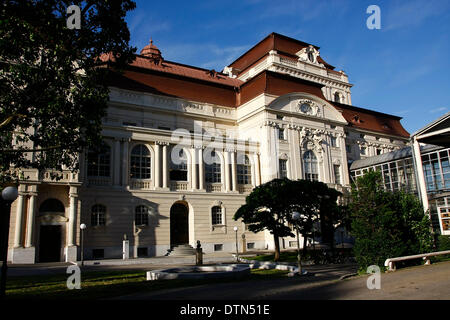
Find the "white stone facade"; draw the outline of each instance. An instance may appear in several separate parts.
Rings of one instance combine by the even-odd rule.
[[[330,102],[309,93],[295,92],[280,96],[263,93],[235,108],[112,87],[108,111],[104,121],[102,134],[109,151],[108,163],[103,163],[106,174],[94,176],[88,173],[87,154],[81,155],[81,168],[79,173],[64,172],[61,181],[52,180],[48,172],[25,170],[19,198],[13,204],[11,221],[9,259],[14,263],[32,263],[40,261],[41,243],[48,241],[40,232],[53,232],[60,243],[59,261],[73,261],[80,258],[80,222],[88,226],[84,233],[84,258],[122,258],[122,241],[125,234],[130,242],[130,257],[164,255],[171,246],[171,209],[177,202],[186,206],[188,213],[186,229],[188,243],[194,246],[199,239],[206,254],[220,249],[229,253],[235,250],[235,233],[232,229],[237,225],[240,250],[245,242],[249,249],[273,248],[273,238],[268,232],[254,233],[248,231],[242,222],[233,220],[234,214],[254,187],[280,176],[280,159],[286,166],[286,176],[291,179],[305,179],[308,174],[317,175],[318,180],[340,189],[349,187],[348,161],[376,154],[378,148],[383,152],[403,147],[408,139],[348,126],[348,122]],[[325,85],[322,90],[326,99],[334,101],[335,93],[339,94],[342,103],[351,105],[350,85],[344,72],[331,72],[317,62],[318,52],[310,49],[313,61],[308,60],[308,50],[298,53],[299,61],[282,58],[274,50],[264,59],[238,78],[247,81],[264,69],[297,77]],[[149,152],[150,170],[148,178],[136,179],[130,177],[132,150],[142,144]],[[183,149],[187,160],[185,181],[170,180],[172,151],[175,146]],[[219,181],[207,182],[206,164],[210,148],[215,150],[220,167],[216,172]],[[144,225],[136,225],[136,208],[141,206],[148,209],[148,222]],[[95,205],[101,205],[104,211],[99,225],[92,225],[92,210]],[[49,213],[41,210],[47,199],[56,199],[64,209],[59,211],[51,206]],[[221,216],[213,223],[212,208],[220,208]],[[306,164],[305,155],[313,155],[312,163]],[[284,239],[285,247],[294,239]],[[358,146],[367,147],[364,155]],[[233,76],[233,70],[227,68],[228,75]],[[247,167],[242,167],[245,163],[243,155],[247,157]],[[241,168],[248,170],[245,178]],[[57,226],[52,229],[44,226]]]

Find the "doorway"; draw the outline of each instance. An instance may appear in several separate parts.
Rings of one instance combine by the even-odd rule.
[[[180,203],[175,203],[170,210],[170,243],[171,247],[175,246],[189,243],[189,225],[188,216],[189,210],[186,204]]]
[[[61,233],[62,225],[41,225],[40,228],[39,253],[39,262],[57,262],[61,261]]]

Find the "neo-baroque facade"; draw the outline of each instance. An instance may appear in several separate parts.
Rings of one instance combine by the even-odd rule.
[[[268,232],[250,233],[242,222],[233,220],[234,214],[254,187],[278,177],[319,180],[342,191],[350,185],[348,162],[403,148],[410,137],[399,122],[401,118],[354,106],[351,101],[351,85],[344,71],[337,71],[321,57],[318,47],[273,32],[220,72],[199,68],[165,60],[159,49],[152,42],[145,47],[125,71],[110,78],[110,100],[102,131],[105,144],[80,155],[80,172],[63,171],[61,180],[53,180],[50,171],[40,172],[24,169],[18,199],[13,203],[10,230],[9,259],[15,263],[30,263],[46,261],[75,261],[80,255],[80,224],[84,222],[84,258],[122,258],[122,241],[125,235],[130,242],[132,257],[163,256],[174,246],[184,244],[195,246],[197,239],[201,242],[204,252],[234,251],[236,234],[233,228],[237,225],[240,250],[273,248],[273,238]],[[284,248],[295,245],[295,239],[285,238],[281,243]],[[114,65],[110,55],[103,55],[104,62]]]

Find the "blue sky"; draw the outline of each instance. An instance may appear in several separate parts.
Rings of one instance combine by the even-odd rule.
[[[346,72],[352,85],[352,101],[353,105],[404,117],[401,124],[411,133],[450,111],[450,0],[389,0],[385,1],[341,0],[310,0],[278,1],[256,0],[226,1],[154,1],[136,0],[137,8],[126,16],[131,35],[131,44],[141,50],[152,38],[165,59],[205,68],[220,70],[269,34],[276,32],[319,46],[321,55],[327,62]],[[373,4],[381,8],[381,30],[369,30],[365,24],[369,16],[366,12],[367,7]]]

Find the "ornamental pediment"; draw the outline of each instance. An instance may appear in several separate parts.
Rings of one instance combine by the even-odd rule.
[[[68,222],[68,218],[65,217],[65,216],[52,212],[54,213],[41,213],[41,214],[38,218],[41,224],[59,223],[63,223]]]
[[[307,47],[302,49],[295,54],[300,58],[298,60],[300,61],[318,65],[322,67],[324,67],[323,63],[319,63],[318,58],[320,56],[320,52],[313,46],[311,45]]]
[[[320,115],[320,108],[318,104],[312,100],[310,99],[301,99],[297,101],[296,107],[297,111],[301,113],[306,115],[319,117]]]

